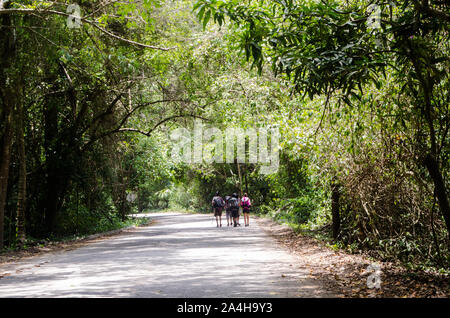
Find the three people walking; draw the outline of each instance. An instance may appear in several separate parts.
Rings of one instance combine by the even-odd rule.
[[[235,192],[232,196],[226,196],[225,200],[220,196],[218,190],[212,200],[212,206],[214,210],[214,215],[216,219],[217,227],[221,227],[222,225],[221,219],[222,213],[223,208],[225,208],[227,220],[227,226],[233,226],[235,227],[240,226],[239,219],[239,209],[241,206],[243,210],[245,226],[249,226],[249,215],[251,206],[251,202],[246,192],[241,200]]]

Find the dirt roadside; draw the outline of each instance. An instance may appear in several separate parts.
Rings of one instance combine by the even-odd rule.
[[[325,243],[313,238],[295,233],[288,225],[281,225],[267,218],[257,218],[253,219],[271,236],[291,252],[299,256],[299,266],[309,270],[311,277],[320,281],[330,289],[336,291],[341,297],[364,298],[450,298],[450,277],[441,275],[421,272],[414,272],[394,264],[375,261],[361,254],[349,254],[342,251],[336,251],[326,246]],[[376,288],[377,276],[378,275],[380,288]],[[379,265],[379,272],[375,269]],[[372,288],[368,288],[368,281]]]

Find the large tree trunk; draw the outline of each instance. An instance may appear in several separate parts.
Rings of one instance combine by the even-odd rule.
[[[60,150],[57,144],[58,128],[58,116],[56,102],[50,99],[46,104],[44,110],[44,138],[45,160],[45,171],[46,179],[42,205],[42,210],[44,213],[45,233],[41,233],[47,235],[53,232],[54,228],[54,223],[57,212],[58,198],[60,189],[59,180],[59,171],[58,167],[62,162]]]
[[[438,162],[436,160],[432,155],[428,154],[424,160],[424,164],[428,171],[434,184],[436,196],[439,204],[439,208],[442,215],[443,215],[449,236],[450,238],[450,209],[448,197],[443,178],[439,168]]]
[[[440,212],[444,218],[446,225],[448,234],[450,239],[450,207],[444,180],[441,171],[437,158],[439,154],[436,139],[436,134],[434,126],[434,118],[432,110],[431,97],[433,91],[432,84],[422,79],[425,102],[424,115],[430,131],[429,140],[430,138],[430,152],[424,157],[423,164],[427,169],[433,182],[435,188],[435,192],[439,205]]]
[[[129,205],[127,199],[127,195],[126,191],[127,187],[126,172],[123,168],[119,166],[116,171],[117,174],[114,182],[112,188],[112,192],[111,192],[113,199],[114,204],[116,208],[117,212],[123,222],[127,219],[127,215],[129,211]]]
[[[450,207],[444,180],[440,168],[437,158],[438,154],[438,150],[432,110],[431,99],[432,90],[431,85],[428,85],[423,88],[425,97],[425,111],[424,109],[425,116],[430,132],[430,152],[425,157],[423,161],[424,166],[426,167],[434,184],[435,192],[439,205],[440,211],[444,218],[447,228],[447,232],[450,238]]]
[[[339,185],[334,181],[333,180],[332,187],[331,205],[332,219],[332,231],[333,237],[335,240],[338,238],[340,231],[340,215],[339,211],[340,209],[340,205],[339,201],[340,195]]]
[[[435,188],[435,192],[438,202],[440,211],[445,220],[447,231],[450,239],[450,209],[449,202],[444,180],[441,171],[438,160],[436,159],[438,155],[438,149],[436,141],[436,138],[432,113],[432,109],[430,97],[431,93],[426,91],[426,87],[424,87],[426,104],[425,109],[425,116],[428,126],[430,130],[430,145],[431,143],[430,152],[425,157],[423,161],[424,165],[427,169],[433,182]]]
[[[8,101],[5,100],[8,98],[3,98],[3,112],[4,130],[0,147],[1,147],[0,156],[0,250],[3,249],[4,243],[3,237],[4,235],[4,212],[6,200],[8,183],[11,152],[12,134],[12,113],[11,108]]]
[[[19,171],[18,190],[17,213],[17,239],[22,246],[26,238],[25,227],[25,217],[26,195],[27,172],[26,165],[26,157],[24,135],[24,119],[23,108],[22,103],[18,102],[17,105],[16,137],[17,143],[19,162]]]
[[[248,183],[247,175],[248,171],[248,167],[247,165],[245,166],[244,175],[245,191],[248,195],[249,192]]]
[[[423,93],[423,106],[422,101],[418,101],[417,107],[422,111],[425,120],[429,129],[429,134],[430,148],[422,163],[426,167],[429,172],[435,188],[435,192],[439,205],[440,211],[444,218],[446,225],[448,234],[450,239],[450,207],[444,180],[442,174],[438,161],[439,155],[437,144],[437,138],[434,125],[435,115],[433,111],[433,106],[432,101],[434,82],[430,75],[430,69],[427,70],[427,65],[422,62],[420,55],[415,52],[413,47],[409,43],[409,57],[413,65]]]
[[[241,199],[243,195],[242,184],[242,177],[241,173],[240,166],[239,162],[237,162],[237,166],[239,181],[239,187],[240,195]]]
[[[11,66],[15,55],[15,30],[12,28],[13,24],[10,15],[3,15],[0,20],[0,52],[0,127],[2,130],[0,137],[0,250],[3,249],[4,243],[3,237],[4,233],[4,212],[7,194],[12,138],[13,129],[12,128],[12,120],[14,105],[14,99],[15,95],[13,89],[14,84],[10,77],[6,74],[6,70]],[[9,2],[0,1],[0,9],[8,8]]]

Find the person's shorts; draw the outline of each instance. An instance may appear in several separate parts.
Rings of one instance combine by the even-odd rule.
[[[234,219],[235,218],[239,217],[239,209],[232,209],[231,211],[231,215]]]
[[[250,213],[250,208],[243,208],[243,213]]]
[[[215,207],[214,210],[214,216],[222,216],[222,209],[224,208],[219,207]]]
[[[230,209],[227,209],[226,212],[226,216],[227,218],[232,217],[232,213]]]

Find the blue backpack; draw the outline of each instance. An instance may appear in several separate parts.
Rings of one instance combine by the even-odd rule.
[[[238,199],[234,197],[232,197],[228,202],[230,207],[233,208],[238,208],[239,206]]]
[[[216,207],[223,207],[225,206],[225,202],[224,201],[220,196],[217,196],[213,198],[213,206]]]

